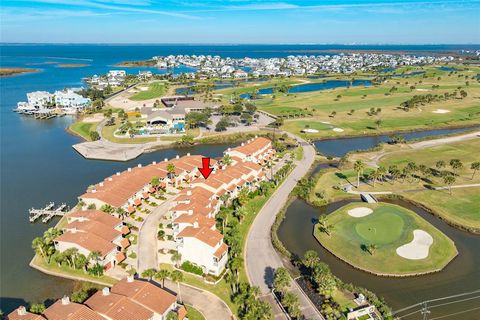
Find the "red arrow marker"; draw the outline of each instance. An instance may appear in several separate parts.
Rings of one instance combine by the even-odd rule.
[[[205,179],[207,179],[213,170],[214,169],[210,168],[210,158],[206,157],[203,157],[202,160],[202,168],[199,168],[199,170]]]

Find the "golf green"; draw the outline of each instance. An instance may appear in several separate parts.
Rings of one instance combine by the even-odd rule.
[[[405,222],[402,216],[395,212],[397,210],[385,211],[389,209],[381,207],[375,210],[374,213],[359,220],[354,227],[357,234],[364,239],[367,244],[373,243],[378,245],[391,243],[400,238],[403,232]]]
[[[342,260],[357,268],[379,275],[398,276],[415,275],[437,271],[442,269],[458,254],[453,242],[440,231],[412,211],[397,205],[385,203],[370,204],[362,203],[351,203],[339,209],[328,215],[326,222],[332,228],[321,228],[317,225],[314,230],[314,235],[323,247]],[[397,254],[396,249],[413,241],[413,230],[422,230],[432,236],[433,240],[426,258],[416,260],[405,258]],[[370,208],[372,212],[366,216],[356,217],[349,215],[348,210],[363,208],[362,207]]]

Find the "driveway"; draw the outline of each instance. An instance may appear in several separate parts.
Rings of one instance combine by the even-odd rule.
[[[219,298],[215,295],[207,291],[181,283],[180,286],[180,290],[182,301],[186,304],[190,305],[201,312],[207,320],[225,320],[234,319],[232,312],[226,304]],[[176,283],[166,280],[165,282],[165,286],[172,291],[176,292],[178,295],[178,288]]]
[[[153,268],[158,269],[158,259],[157,236],[158,227],[161,219],[173,203],[173,198],[170,198],[155,208],[146,218],[139,231],[138,238],[138,266],[137,271],[140,273],[146,269]]]
[[[251,284],[259,287],[265,300],[269,302],[274,310],[278,309],[271,298],[270,288],[273,283],[273,275],[276,268],[283,266],[282,259],[273,247],[270,234],[272,226],[278,213],[285,205],[291,192],[295,186],[298,180],[304,177],[314,162],[316,152],[313,146],[309,144],[304,140],[289,133],[289,136],[296,139],[303,148],[304,152],[304,157],[301,161],[296,161],[296,166],[290,174],[276,191],[265,204],[261,210],[257,215],[248,235],[245,253],[246,268],[248,277]],[[302,312],[305,317],[309,319],[323,319],[321,315],[298,287],[292,279],[292,286],[290,290],[294,292],[299,298]],[[282,318],[277,315],[275,318]]]

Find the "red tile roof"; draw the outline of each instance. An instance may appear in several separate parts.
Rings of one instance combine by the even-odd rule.
[[[212,247],[214,247],[223,239],[223,235],[219,231],[210,229],[206,227],[201,227],[197,228],[191,227],[187,227],[181,231],[176,237],[181,238],[188,237],[195,238],[203,242]]]
[[[126,278],[112,287],[112,292],[118,294],[128,297],[137,303],[159,314],[164,314],[176,301],[176,296],[148,282],[136,280],[129,282]]]
[[[45,318],[43,316],[28,312],[24,312],[26,313],[22,315],[20,315],[18,310],[22,307],[19,307],[6,316],[5,320],[45,320]]]
[[[109,226],[114,227],[120,224],[121,220],[109,214],[102,211],[96,210],[85,210],[81,211],[76,211],[71,213],[67,215],[67,217],[69,221],[73,218],[82,218],[99,222]]]
[[[63,304],[61,299],[56,301],[53,305],[46,309],[43,313],[48,320],[105,320],[104,318],[94,311],[90,309],[84,305],[71,302],[67,304]]]
[[[113,320],[147,320],[153,317],[153,312],[128,298],[124,296],[109,292],[108,295],[104,295],[102,291],[98,291],[84,303],[93,310],[108,317]]]
[[[253,139],[253,141],[246,143],[242,146],[238,146],[238,147],[232,149],[231,151],[236,151],[245,155],[250,155],[261,149],[266,147],[269,145],[271,145],[271,141],[268,139],[262,137],[258,137],[258,138]]]
[[[112,241],[119,237],[123,233],[109,226],[96,221],[86,221],[82,222],[78,221],[73,222],[68,224],[63,228],[70,230],[80,230],[87,233],[91,233],[108,241]]]
[[[228,248],[228,247],[225,243],[221,243],[223,244],[215,251],[214,256],[218,258],[219,259],[221,258],[223,254],[227,252]]]
[[[96,251],[100,251],[103,256],[105,256],[113,250],[116,249],[116,245],[102,238],[91,233],[81,232],[75,232],[77,233],[70,232],[66,232],[56,238],[55,237],[55,241],[71,243],[76,244],[82,247],[91,252]]]

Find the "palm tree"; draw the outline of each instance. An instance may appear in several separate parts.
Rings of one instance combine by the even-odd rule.
[[[32,248],[35,249],[36,253],[42,256],[45,260],[45,262],[47,262],[46,258],[45,247],[45,243],[43,238],[41,237],[36,237],[32,242]]]
[[[372,171],[369,175],[369,177],[372,181],[373,179],[373,187],[375,187],[376,180],[378,179],[380,175],[378,170],[374,170],[376,171]]]
[[[373,255],[376,249],[377,249],[377,245],[375,244],[371,244],[369,245],[368,245],[367,249],[370,254]]]
[[[293,318],[297,318],[302,315],[301,314],[298,296],[288,291],[282,299],[282,305],[285,306],[288,311],[288,314]]]
[[[273,284],[275,289],[283,294],[286,292],[290,285],[291,278],[286,268],[282,267],[278,267],[280,268],[275,269],[274,276],[274,280]]]
[[[234,212],[234,215],[239,219],[240,223],[242,222],[244,218],[247,214],[247,209],[243,206],[241,207],[237,207]]]
[[[375,122],[377,129],[378,130],[382,124],[382,120],[381,119],[377,119]]]
[[[176,170],[175,165],[173,163],[169,163],[166,168],[167,170],[169,179],[171,179],[175,176],[175,172]]]
[[[157,272],[154,268],[150,268],[145,270],[144,270],[141,275],[145,278],[148,278],[149,281],[151,281],[153,277],[157,274]]]
[[[302,261],[303,265],[308,268],[313,268],[320,260],[316,251],[312,250],[307,250],[309,251],[305,252],[304,257]]]
[[[157,177],[153,177],[151,180],[150,185],[154,188],[156,189],[160,184],[160,179]]]
[[[354,165],[354,169],[357,173],[357,188],[359,187],[360,175],[361,172],[363,175],[363,171],[365,167],[364,163],[360,160],[357,160]]]
[[[227,154],[226,154],[223,156],[222,163],[226,166],[230,165],[232,161],[231,157]]]
[[[330,231],[333,230],[334,226],[328,223],[327,218],[328,217],[324,215],[320,217],[320,218],[318,221],[319,229],[321,232],[325,232],[329,237],[330,235]]]
[[[91,261],[93,260],[97,265],[98,261],[102,256],[101,252],[99,251],[92,251],[88,256],[88,260]]]
[[[472,179],[473,181],[476,171],[479,170],[480,170],[480,162],[473,162],[470,167],[473,172],[471,180]]]
[[[177,251],[173,253],[171,257],[171,261],[174,263],[177,268],[178,268],[178,264],[181,260],[181,254]]]
[[[179,296],[179,302],[181,303],[182,301],[180,287],[179,282],[183,281],[183,274],[182,272],[178,270],[175,270],[171,272],[170,277],[172,281],[177,283],[177,289]]]
[[[164,283],[165,279],[166,279],[170,276],[170,272],[168,270],[164,269],[160,269],[154,276],[154,278],[162,282],[162,288],[164,287]]]
[[[444,183],[448,185],[449,189],[450,196],[452,194],[451,190],[451,186],[455,183],[456,179],[454,175],[448,174],[447,174],[443,176]]]
[[[118,207],[116,210],[117,215],[119,216],[121,220],[125,220],[124,219],[127,213],[122,207]]]

